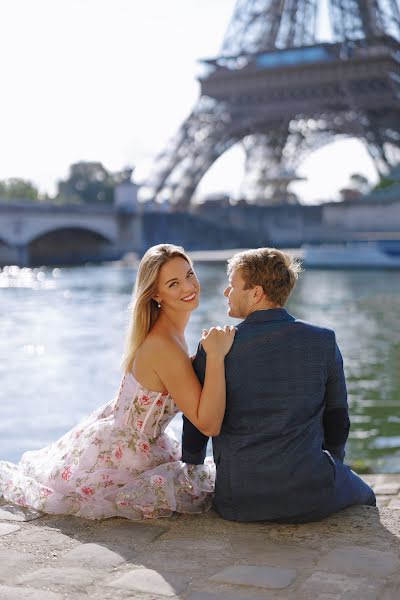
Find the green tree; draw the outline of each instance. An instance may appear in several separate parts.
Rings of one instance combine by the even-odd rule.
[[[115,184],[111,173],[99,162],[81,162],[70,165],[69,174],[66,180],[59,181],[58,186],[58,192],[56,200],[62,199],[66,201],[93,204],[112,204]]]
[[[11,201],[40,201],[42,200],[36,187],[32,182],[19,178],[10,178],[0,182],[0,200]]]
[[[113,173],[109,171],[99,162],[89,162],[81,161],[70,166],[69,174],[66,180],[59,181],[58,186],[58,193],[55,199],[56,202],[76,202],[92,204],[112,204],[114,199],[114,190],[117,184],[130,180],[134,168],[127,167],[119,172]]]
[[[374,190],[384,190],[393,186],[396,182],[393,180],[389,178],[385,177],[383,177],[375,187]]]

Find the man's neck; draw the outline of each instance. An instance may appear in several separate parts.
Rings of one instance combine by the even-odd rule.
[[[283,306],[276,304],[275,304],[268,302],[263,302],[258,304],[250,310],[246,316],[246,319],[251,313],[263,310],[280,309],[284,308]]]

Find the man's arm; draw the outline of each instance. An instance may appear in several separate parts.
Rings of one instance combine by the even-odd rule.
[[[324,438],[324,448],[343,462],[345,454],[345,447],[349,432],[350,426],[350,422],[348,413],[347,394],[342,356],[336,342],[335,336],[333,339],[333,351],[328,366],[328,376],[325,393],[324,401],[325,405],[323,418]]]
[[[183,415],[182,448],[182,461],[191,464],[203,464],[206,456],[206,450],[208,441],[208,437],[201,432]],[[202,386],[204,384],[206,361],[206,354],[200,344],[199,346],[193,364],[194,370]]]

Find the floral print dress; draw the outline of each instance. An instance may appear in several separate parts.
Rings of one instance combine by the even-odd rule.
[[[177,441],[165,432],[166,427],[178,410],[170,395],[148,390],[136,381],[133,374],[129,373],[124,376],[116,399],[99,408],[56,442],[40,450],[24,453],[18,465],[0,460],[0,497],[19,505],[54,514],[70,514],[90,519],[100,519],[117,516],[136,520],[170,516],[172,512],[193,513],[203,512],[210,508],[215,478],[215,465],[210,459],[203,465],[188,465],[180,461],[180,447]]]

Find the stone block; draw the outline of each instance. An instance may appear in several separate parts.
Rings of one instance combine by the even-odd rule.
[[[209,579],[212,581],[233,585],[253,586],[271,589],[281,589],[290,585],[296,577],[297,571],[293,569],[287,569],[275,567],[263,566],[241,565],[237,565],[227,568],[216,574]]]
[[[224,567],[230,561],[232,553],[231,546],[218,540],[213,537],[206,535],[205,539],[187,538],[182,539],[176,538],[170,538],[158,541],[151,551],[151,567],[156,570],[169,571],[177,573],[187,572],[188,573],[195,572],[200,568],[205,570],[205,577],[213,574],[216,569]],[[207,558],[211,556],[213,557],[212,562]],[[211,531],[212,527],[208,530]]]
[[[178,551],[183,554],[192,556],[195,554],[203,555],[209,553],[217,554],[216,552],[222,552],[230,548],[230,544],[218,539],[217,541],[213,536],[211,539],[185,538],[184,539],[176,538],[171,538],[158,541],[157,548],[161,550],[165,550],[169,552],[174,552]]]
[[[189,583],[188,578],[172,574],[161,573],[154,570],[143,568],[138,568],[126,573],[107,585],[133,592],[138,591],[162,596],[171,597],[181,594],[185,591]]]
[[[261,597],[262,596],[246,595],[246,596],[234,594],[215,593],[203,592],[194,592],[188,596],[187,600],[266,600],[265,596]]]
[[[30,586],[38,588],[46,588],[53,587],[58,589],[60,586],[66,588],[70,591],[82,591],[97,579],[104,577],[104,571],[94,571],[82,568],[74,567],[44,567],[31,572],[18,578],[17,584],[27,584]]]
[[[99,522],[94,520],[85,519],[71,515],[47,515],[44,516],[43,521],[44,526],[54,531],[57,530],[65,535],[86,534],[91,535],[92,532],[99,529]]]
[[[24,522],[33,520],[38,519],[44,516],[44,513],[39,512],[15,505],[11,504],[4,504],[0,506],[0,521],[11,521]]]
[[[400,491],[400,483],[392,482],[387,482],[383,483],[379,483],[374,486],[374,491],[376,495],[395,495],[399,493]]]
[[[377,495],[376,498],[376,503],[378,507],[387,507],[390,501],[390,496],[381,496]]]
[[[398,497],[391,499],[388,505],[391,508],[400,508],[400,498]]]
[[[324,571],[316,571],[307,579],[302,584],[299,589],[299,598],[316,598],[319,600],[325,599],[346,600],[379,600],[378,589],[375,583],[365,578],[348,576],[341,574],[322,572]]]
[[[254,532],[252,536],[248,534],[235,536],[235,545],[240,548],[242,557],[246,557],[246,561],[254,565],[265,565],[290,569],[311,568],[320,557],[320,552],[309,547],[305,544],[295,543],[292,539],[290,543],[286,543],[276,540],[271,541],[266,535],[260,535]]]
[[[387,583],[381,591],[379,596],[379,600],[399,600],[400,596],[400,581],[391,581]]]
[[[57,530],[50,527],[36,526],[38,527],[24,527],[23,538],[24,543],[31,544],[44,548],[56,548],[60,550],[67,546],[71,546],[71,536],[66,535]]]
[[[4,586],[0,585],[0,600],[63,600],[62,594],[57,593],[49,591],[38,590],[9,586]]]
[[[183,554],[179,552],[151,551],[151,563],[141,560],[135,564],[145,564],[156,571],[171,572],[178,574],[186,575],[188,573],[196,572],[199,568],[204,569],[205,577],[212,575],[219,566],[221,568],[226,565],[226,561],[222,560],[218,557],[215,560],[215,565],[209,567],[209,560],[202,557],[200,561],[195,559],[200,555]]]
[[[3,536],[13,533],[20,530],[20,526],[9,523],[0,523],[0,537]]]
[[[154,541],[169,530],[169,528],[161,526],[149,524],[131,522],[126,519],[110,519],[101,522],[100,526],[96,534],[101,536],[111,543],[129,544],[129,546],[137,546],[141,549],[144,545]]]
[[[18,576],[28,568],[35,566],[35,557],[28,553],[19,552],[11,549],[0,549],[0,583],[10,583]]]
[[[113,545],[104,545],[92,543],[82,544],[74,548],[65,554],[61,559],[63,564],[71,566],[73,565],[103,569],[111,569],[133,558],[134,552],[125,547]]]
[[[350,575],[361,575],[375,577],[387,577],[396,571],[400,566],[400,562],[398,558],[395,554],[388,552],[384,552],[359,546],[347,546],[337,548],[330,552],[319,561],[318,566],[319,570],[328,570]]]

